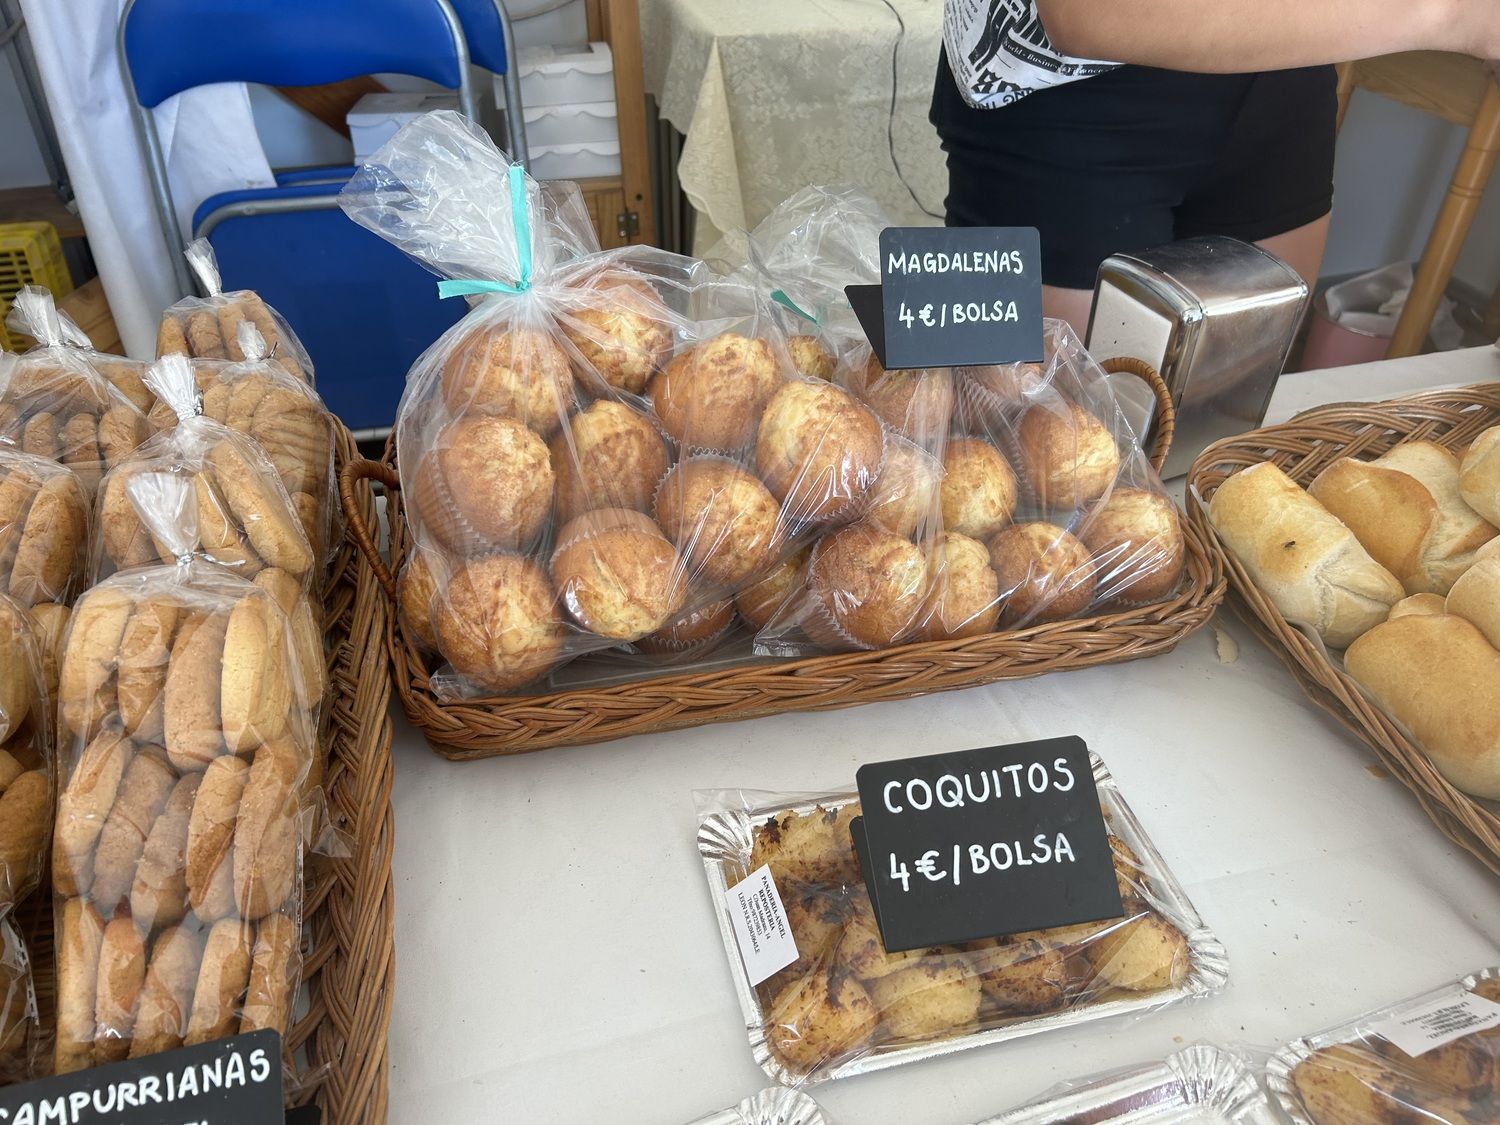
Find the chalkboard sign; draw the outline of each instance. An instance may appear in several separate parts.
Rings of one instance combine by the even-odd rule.
[[[978,940],[1013,933],[1118,917],[1123,914],[1105,825],[1085,743],[1074,736],[865,765],[856,774],[863,814],[850,827],[886,949],[891,952]]]
[[[265,1030],[14,1086],[0,1087],[0,1123],[7,1125],[221,1125],[283,1125],[281,1039],[275,1031]]]
[[[884,229],[880,237],[881,285],[847,287],[845,292],[878,358],[887,369],[976,365],[1043,360],[1043,346],[1039,234],[1035,227],[893,227]]]

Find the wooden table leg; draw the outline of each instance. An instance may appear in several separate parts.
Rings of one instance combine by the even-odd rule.
[[[1397,324],[1387,355],[1388,359],[1416,354],[1423,346],[1440,299],[1449,280],[1500,150],[1500,84],[1491,81],[1469,130],[1466,145],[1454,173],[1449,190],[1438,215],[1405,306]]]
[[[1483,325],[1486,335],[1493,339],[1500,345],[1500,284],[1497,284],[1483,318]]]
[[[1357,85],[1357,63],[1347,62],[1336,65],[1337,79],[1337,103],[1336,132],[1341,130],[1353,92]]]

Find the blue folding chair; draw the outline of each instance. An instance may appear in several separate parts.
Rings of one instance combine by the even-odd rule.
[[[274,187],[220,193],[200,203],[193,218],[194,237],[207,237],[215,250],[225,289],[253,289],[285,316],[312,356],[322,397],[359,437],[390,427],[408,368],[420,353],[466,311],[462,302],[440,302],[432,275],[388,243],[349,220],[338,207],[337,194],[355,170],[346,166],[278,173]],[[462,112],[475,116],[467,43],[457,16],[447,0],[129,0],[120,20],[119,49],[161,219],[182,293],[193,293],[160,140],[150,111],[169,97],[196,86],[229,81],[295,86],[323,84],[372,73],[400,73],[421,77],[458,91]]]
[[[525,132],[524,115],[519,77],[511,51],[514,40],[511,22],[504,0],[450,0],[463,29],[473,62],[502,77],[505,91],[505,110],[509,154],[514,161],[529,167],[529,151]]]

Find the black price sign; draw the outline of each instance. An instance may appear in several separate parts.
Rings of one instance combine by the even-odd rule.
[[[1066,737],[865,765],[856,774],[863,814],[850,827],[885,945],[891,952],[972,941],[1019,932],[1118,917],[1123,915],[1108,838],[1085,742],[1079,737]]]
[[[281,1039],[275,1031],[264,1030],[0,1089],[0,1125],[283,1125]]]
[[[848,299],[883,367],[896,369],[1042,361],[1043,347],[1039,233],[1032,227],[886,227],[880,237],[881,286],[847,286]]]

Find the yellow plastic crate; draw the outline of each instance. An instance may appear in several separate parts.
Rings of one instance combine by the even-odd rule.
[[[43,221],[0,224],[0,349],[15,350],[14,336],[3,326],[9,299],[25,285],[36,285],[49,289],[56,300],[60,299],[73,291],[74,287],[63,255],[61,241],[53,224]]]
[[[10,307],[9,301],[0,296],[0,352],[13,352],[17,350],[16,344],[5,324],[5,320],[8,315]]]

